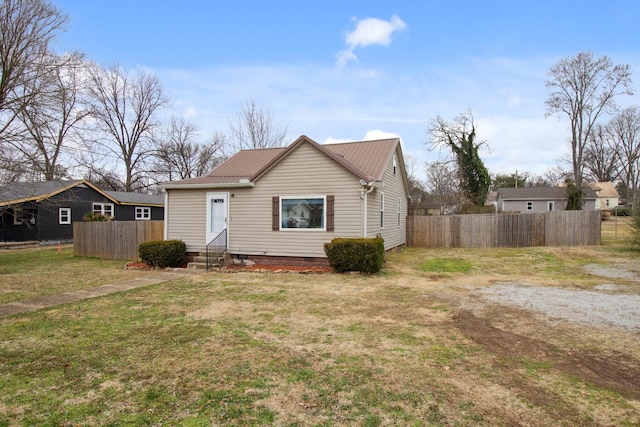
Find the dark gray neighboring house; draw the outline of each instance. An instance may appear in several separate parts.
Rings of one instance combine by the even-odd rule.
[[[567,195],[565,187],[526,187],[524,188],[502,188],[498,189],[497,200],[498,210],[502,212],[541,213],[552,211],[561,210],[565,210],[567,205]],[[583,189],[583,210],[596,210],[596,193],[590,188],[587,187]]]
[[[86,180],[70,180],[66,181],[20,182],[0,187],[0,241],[67,241],[73,239],[73,222],[82,220],[83,216],[89,212],[95,212],[114,217],[117,220],[141,220],[164,219],[164,197],[141,194],[103,191]]]

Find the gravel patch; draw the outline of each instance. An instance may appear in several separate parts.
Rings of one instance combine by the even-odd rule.
[[[542,287],[518,283],[503,283],[479,290],[481,296],[492,302],[513,305],[540,313],[552,318],[594,325],[620,327],[633,331],[640,331],[640,294],[611,294],[610,291],[615,289],[615,285],[604,285],[601,291],[595,291]]]
[[[584,269],[590,274],[605,277],[616,279],[623,279],[636,282],[640,282],[640,273],[629,266],[621,263],[614,266],[609,266],[598,264],[589,264],[584,266]]]

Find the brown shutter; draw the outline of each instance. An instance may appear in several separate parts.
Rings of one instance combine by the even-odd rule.
[[[326,229],[329,233],[330,232],[334,231],[334,195],[327,195],[326,198],[326,205],[327,203],[326,210],[327,208],[326,217],[327,220]]]
[[[272,198],[272,231],[279,231],[280,229],[279,216],[279,196],[278,198],[277,196]]]

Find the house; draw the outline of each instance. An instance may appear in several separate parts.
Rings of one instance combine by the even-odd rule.
[[[526,187],[522,188],[502,188],[498,189],[497,200],[498,210],[505,212],[540,213],[557,210],[566,210],[567,202],[567,191],[565,187]],[[590,188],[586,186],[583,190],[583,195],[582,199],[583,205],[582,210],[592,210],[596,209],[596,193]]]
[[[83,216],[89,212],[96,212],[122,220],[147,220],[164,218],[164,201],[162,196],[150,196],[142,194],[103,191],[86,180],[72,180],[68,181],[51,181],[14,183],[0,188],[0,241],[67,241],[73,238],[73,222],[82,220]]]
[[[596,198],[596,209],[603,210],[610,210],[619,205],[619,195],[612,182],[598,182],[594,183],[586,184],[595,192]]]
[[[262,149],[243,150],[218,166],[206,176],[165,183],[159,186],[165,191],[165,239],[183,239],[189,253],[203,253],[207,245],[219,235],[223,236],[228,253],[237,258],[246,258],[269,262],[276,257],[294,257],[301,261],[327,261],[323,245],[337,237],[383,237],[386,250],[406,244],[406,219],[409,196],[408,182],[399,138],[322,145],[303,135],[287,147]]]

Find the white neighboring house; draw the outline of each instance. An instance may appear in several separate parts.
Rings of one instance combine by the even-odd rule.
[[[589,187],[595,192],[596,198],[596,209],[603,210],[610,210],[619,205],[619,194],[615,188],[612,182],[597,182],[588,184]]]

